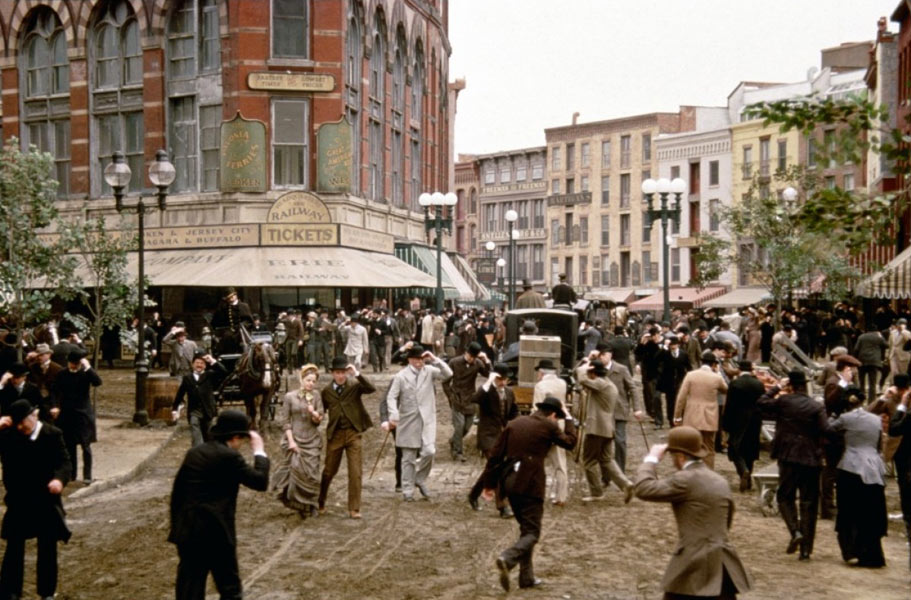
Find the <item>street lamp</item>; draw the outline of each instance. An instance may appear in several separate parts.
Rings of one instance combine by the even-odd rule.
[[[503,280],[504,276],[503,272],[506,264],[506,260],[502,257],[496,260],[496,264],[498,272],[498,286],[502,294],[505,290],[504,289],[504,284]]]
[[[149,366],[145,351],[144,286],[144,217],[145,207],[141,194],[133,207],[138,214],[138,312],[137,351],[135,363],[136,382],[133,422],[143,426],[148,424],[149,418],[146,406],[145,389]],[[125,161],[123,153],[118,151],[113,154],[112,162],[104,168],[104,180],[112,189],[118,214],[127,208],[123,205],[124,191],[129,184],[132,175],[130,167]],[[149,179],[157,189],[157,206],[160,211],[165,210],[168,188],[176,176],[176,170],[163,149],[156,152],[156,159],[149,165]]]
[[[648,203],[648,209],[646,215],[650,228],[654,221],[660,219],[662,226],[663,288],[663,321],[670,322],[669,277],[669,254],[668,221],[671,217],[678,227],[681,207],[681,197],[687,188],[687,182],[680,178],[675,178],[672,182],[664,177],[656,181],[649,179],[642,182],[641,189]],[[656,192],[660,195],[660,208],[655,209],[653,205],[653,197]],[[672,192],[675,197],[674,205],[669,206],[668,196]]]
[[[508,306],[509,310],[513,310],[515,303],[515,241],[518,236],[518,231],[514,229],[518,216],[515,210],[511,209],[506,211],[504,217],[509,226],[509,294],[509,301]]]
[[[444,194],[440,192],[428,193],[424,192],[419,197],[419,204],[424,208],[425,216],[425,231],[435,230],[436,236],[437,272],[437,278],[435,312],[439,315],[443,311],[442,266],[441,259],[442,249],[442,230],[445,229],[451,236],[452,230],[452,217],[443,217],[444,206],[454,207],[458,200],[456,194],[451,192]],[[431,206],[435,207],[433,219],[430,215]]]

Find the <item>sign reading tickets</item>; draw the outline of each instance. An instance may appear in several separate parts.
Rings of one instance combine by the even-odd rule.
[[[220,154],[221,180],[221,192],[265,192],[267,180],[266,165],[266,125],[260,121],[244,119],[238,111],[234,119],[221,123],[221,150]]]
[[[277,199],[269,210],[267,217],[267,223],[332,223],[328,209],[321,199],[311,193],[304,191],[293,191],[284,194]]]
[[[305,224],[292,222],[287,224],[261,224],[262,237],[261,246],[338,246],[338,226],[334,224]]]
[[[335,88],[335,80],[333,74],[304,73],[300,72],[255,72],[247,74],[247,87],[252,90],[310,92],[332,92]]]
[[[344,116],[340,121],[333,123],[325,123],[320,126],[317,133],[317,187],[319,191],[334,192],[348,192],[351,186],[352,150],[352,129],[350,124]]]

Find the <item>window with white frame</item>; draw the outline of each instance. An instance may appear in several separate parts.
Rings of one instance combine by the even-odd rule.
[[[272,0],[272,57],[305,59],[309,57],[308,49],[309,43],[309,17],[308,10],[309,0]]]
[[[277,99],[272,102],[272,122],[273,185],[278,188],[289,187],[308,187],[308,136],[309,102],[304,99]]]

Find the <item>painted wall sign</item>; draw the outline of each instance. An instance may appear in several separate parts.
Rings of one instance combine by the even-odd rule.
[[[282,195],[274,202],[267,215],[267,222],[272,223],[330,223],[331,219],[328,209],[321,199],[311,193],[303,191],[293,191]]]
[[[257,224],[235,224],[228,225],[152,228],[145,230],[145,248],[150,250],[172,248],[198,248],[254,246],[259,244],[259,228]]]
[[[340,245],[355,248],[376,252],[391,254],[394,252],[394,236],[386,233],[373,231],[348,225],[342,224],[340,227]]]
[[[261,246],[333,246],[338,245],[338,226],[334,224],[312,224],[291,223],[287,224],[261,224]]]
[[[346,118],[342,118],[339,122],[331,123],[325,123],[320,126],[317,133],[317,190],[331,192],[346,192],[350,190],[351,184],[352,152],[352,129]]]
[[[280,91],[319,92],[332,92],[335,88],[335,79],[333,74],[290,72],[254,72],[247,75],[247,85],[250,90]]]
[[[222,122],[221,129],[220,175],[222,192],[265,192],[267,180],[266,165],[266,125],[260,121],[244,119],[239,111],[233,120]]]

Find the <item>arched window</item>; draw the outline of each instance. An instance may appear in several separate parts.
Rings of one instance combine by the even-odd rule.
[[[361,87],[362,71],[361,18],[357,3],[352,2],[354,12],[349,15],[346,43],[347,56],[346,71],[346,108],[347,116],[352,128],[352,156],[351,189],[355,194],[360,195],[361,149],[361,140],[362,136],[360,116],[361,98],[360,91]]]
[[[19,58],[22,81],[20,88],[24,90],[21,113],[23,117],[22,138],[23,148],[33,145],[42,151],[52,154],[55,160],[55,174],[58,182],[57,197],[66,197],[69,193],[70,159],[70,145],[69,66],[67,52],[67,41],[59,18],[53,10],[47,7],[39,7],[30,16],[25,25],[21,52]]]
[[[419,39],[415,46],[415,55],[412,76],[411,92],[410,119],[412,126],[410,130],[411,146],[411,209],[416,211],[420,209],[418,201],[419,196],[422,192],[422,168],[423,164],[422,157],[421,130],[421,104],[423,100],[424,60],[422,44]]]
[[[405,77],[406,43],[404,28],[400,26],[397,31],[393,68],[392,113],[391,134],[392,172],[392,199],[395,206],[404,206],[404,156],[405,152],[404,143]]]
[[[144,146],[142,53],[138,20],[127,0],[109,0],[99,3],[91,29],[90,58],[92,89],[91,101],[93,121],[92,139],[98,140],[92,147],[95,161],[93,188],[94,193],[109,194],[110,190],[103,178],[103,169],[111,162],[114,151],[122,151],[133,173],[129,186],[130,191],[141,190],[145,182],[143,152]]]
[[[168,146],[170,157],[176,168],[177,176],[171,187],[172,192],[218,190],[220,130],[222,111],[221,85],[218,76],[221,66],[218,5],[216,0],[184,0],[176,4],[169,17],[167,34],[168,38]]]
[[[375,22],[373,40],[373,50],[370,58],[369,101],[370,108],[368,136],[368,147],[369,158],[367,198],[376,201],[384,202],[385,160],[385,99],[386,29],[382,11],[378,11],[375,16]]]

